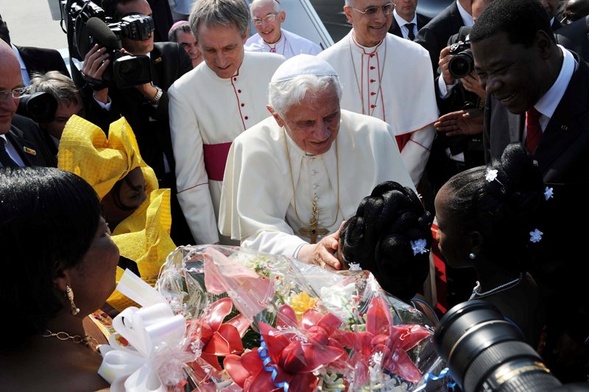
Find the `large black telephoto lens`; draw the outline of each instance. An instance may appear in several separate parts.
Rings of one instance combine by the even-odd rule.
[[[523,336],[517,326],[504,318],[500,311],[493,304],[480,300],[472,300],[456,305],[443,316],[434,334],[434,340],[440,356],[447,361],[450,375],[464,392],[535,392],[573,390],[568,388],[562,388],[559,380],[553,376],[543,363],[541,357],[524,340]]]

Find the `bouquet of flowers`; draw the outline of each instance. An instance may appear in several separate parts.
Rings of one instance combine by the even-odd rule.
[[[180,247],[169,255],[156,284],[156,288],[169,305],[175,315],[182,315],[186,321],[186,336],[189,343],[185,345],[191,359],[187,366],[191,389],[206,391],[415,391],[419,390],[438,391],[445,390],[445,384],[434,377],[446,366],[437,354],[432,339],[433,330],[424,316],[414,308],[392,297],[382,290],[368,271],[340,272],[330,271],[283,256],[273,256],[241,248],[216,245]]]

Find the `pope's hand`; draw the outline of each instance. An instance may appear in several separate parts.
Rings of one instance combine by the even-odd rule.
[[[324,268],[332,268],[338,270],[342,269],[342,264],[336,256],[339,246],[339,230],[335,233],[322,238],[317,244],[305,244],[300,250],[297,258],[302,261],[312,264],[316,264]]]

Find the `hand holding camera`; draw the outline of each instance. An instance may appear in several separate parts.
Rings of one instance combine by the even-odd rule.
[[[81,70],[86,81],[96,90],[101,90],[105,88],[112,82],[119,88],[127,88],[151,82],[151,70],[149,57],[144,55],[131,55],[121,47],[121,37],[139,41],[147,39],[154,30],[154,21],[149,15],[133,14],[123,17],[119,23],[108,23],[103,11],[100,7],[88,0],[75,0],[70,6],[68,14],[70,18],[68,26],[73,28],[73,45],[72,57],[78,60],[84,60],[84,64]],[[87,60],[91,64],[86,64]]]

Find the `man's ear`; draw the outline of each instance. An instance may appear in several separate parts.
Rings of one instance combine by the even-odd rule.
[[[269,105],[266,106],[268,110],[274,118],[280,127],[286,126],[285,125],[285,123],[277,112]]]
[[[352,15],[351,17],[352,10],[350,6],[344,5],[343,10],[348,22],[351,24],[352,24]]]
[[[279,15],[278,15],[280,23],[283,24],[286,19],[286,12],[284,11],[280,11]]]
[[[542,30],[538,30],[536,33],[535,41],[541,57],[545,59],[549,58],[552,54],[551,52],[553,47],[553,43],[550,38],[546,33],[546,32]]]

